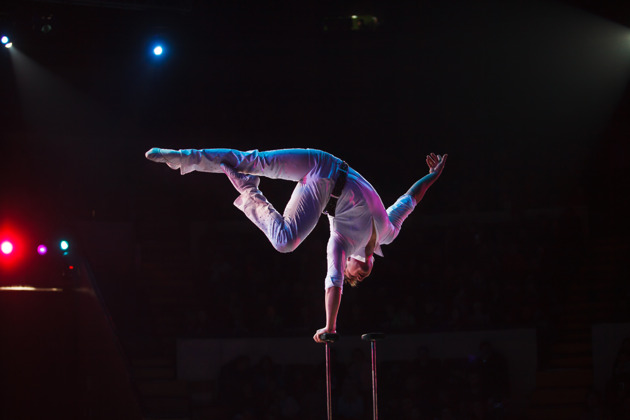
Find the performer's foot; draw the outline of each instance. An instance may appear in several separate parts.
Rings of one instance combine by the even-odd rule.
[[[239,193],[242,193],[249,190],[253,190],[258,188],[260,181],[260,177],[253,175],[249,175],[238,172],[233,168],[226,163],[222,163],[221,167],[225,174],[226,174],[233,185]]]
[[[170,168],[175,169],[179,169],[181,165],[180,162],[181,155],[179,151],[170,149],[163,149],[155,147],[145,153],[145,157],[150,160],[159,163],[166,163]]]

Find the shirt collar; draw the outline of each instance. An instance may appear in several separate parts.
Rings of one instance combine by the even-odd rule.
[[[364,247],[363,249],[359,250],[359,254],[352,254],[350,257],[360,261],[362,262],[366,262],[365,249]],[[375,254],[381,257],[384,257],[381,246],[377,243],[375,246],[374,253]]]

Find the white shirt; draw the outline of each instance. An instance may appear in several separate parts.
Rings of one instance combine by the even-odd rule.
[[[337,203],[335,217],[329,216],[330,228],[331,232],[327,247],[327,258],[328,266],[325,284],[326,289],[334,286],[343,288],[344,274],[347,258],[352,257],[362,261],[366,260],[365,249],[372,235],[372,221],[376,231],[376,244],[374,253],[383,257],[380,245],[391,243],[397,236],[404,221],[413,210],[417,204],[411,195],[402,195],[390,208],[386,209],[380,197],[372,185],[357,172],[350,167],[345,187]]]

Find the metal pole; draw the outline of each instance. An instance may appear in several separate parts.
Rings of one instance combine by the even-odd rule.
[[[378,399],[377,394],[377,377],[376,354],[376,341],[384,339],[385,335],[382,333],[368,333],[361,336],[362,340],[370,342],[371,348],[371,361],[372,383],[373,412],[373,419],[378,420],[378,410],[377,403]]]
[[[331,377],[330,350],[330,344],[338,340],[339,335],[335,333],[324,333],[320,335],[320,339],[325,342],[325,352],[326,370],[327,404],[327,419],[332,420],[332,386]]]
[[[332,420],[332,391],[331,376],[330,355],[330,351],[329,342],[325,342],[326,362],[326,370],[327,392],[327,419]]]
[[[371,341],[371,349],[372,371],[372,385],[373,407],[373,419],[378,420],[377,394],[377,377],[376,354],[376,348],[375,341]]]

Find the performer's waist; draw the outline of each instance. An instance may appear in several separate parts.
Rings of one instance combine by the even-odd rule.
[[[348,172],[349,166],[345,161],[342,161],[337,170],[337,178],[329,199],[327,204],[324,209],[323,213],[334,217],[336,209],[337,202],[342,193],[343,189],[345,186],[347,179]]]

